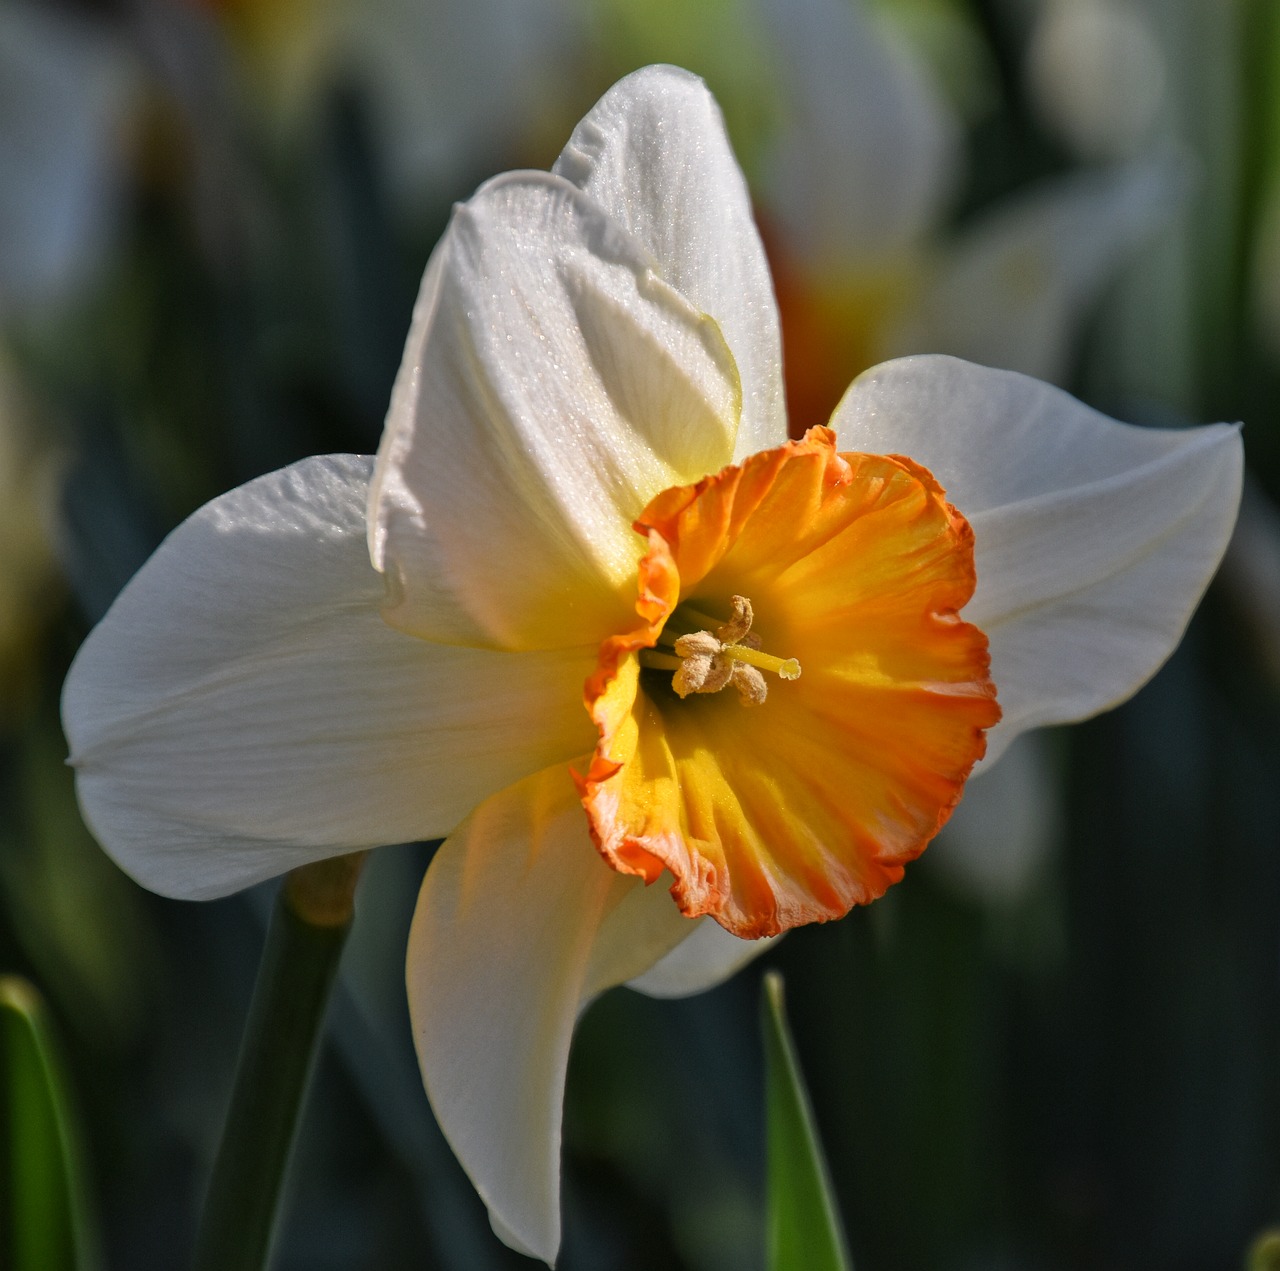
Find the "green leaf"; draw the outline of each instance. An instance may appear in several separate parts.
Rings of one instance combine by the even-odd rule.
[[[1259,1235],[1250,1248],[1246,1260],[1247,1271],[1280,1271],[1280,1230],[1270,1230]]]
[[[770,972],[763,978],[762,1015],[766,1065],[767,1179],[767,1266],[770,1271],[852,1271],[852,1265],[808,1096],[785,1015],[783,979],[778,972]]]
[[[69,1109],[65,1083],[39,995],[28,982],[15,976],[0,977],[0,1263],[14,1271],[90,1271],[100,1265],[95,1232],[89,1216],[77,1137]]]

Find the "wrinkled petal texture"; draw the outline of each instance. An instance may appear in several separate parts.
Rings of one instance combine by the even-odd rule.
[[[737,367],[717,325],[661,278],[652,255],[581,190],[549,173],[497,177],[459,208],[427,268],[380,448],[370,508],[370,554],[387,576],[391,598],[385,614],[391,624],[430,640],[517,649],[599,640],[629,614],[639,545],[629,525],[649,499],[669,485],[694,479],[730,461],[742,406]]]
[[[406,974],[411,1014],[424,1082],[442,1129],[490,1211],[494,1227],[509,1244],[551,1263],[559,1245],[560,1128],[568,1052],[574,1025],[582,1009],[599,992],[642,974],[698,927],[681,916],[665,892],[609,869],[592,845],[567,767],[558,765],[488,799],[445,843],[426,874],[410,936]]]
[[[786,423],[782,392],[779,323],[767,264],[744,178],[731,149],[719,107],[700,78],[673,66],[650,66],[631,74],[610,89],[575,130],[553,169],[589,194],[651,253],[664,280],[719,324],[736,359],[743,386],[742,420],[734,460],[785,441]]]
[[[372,461],[359,456],[313,458],[250,483],[208,504],[176,529],[121,594],[78,653],[63,690],[63,717],[85,820],[114,859],[141,884],[163,894],[196,900],[222,895],[312,860],[343,852],[448,833],[481,799],[551,762],[570,759],[592,745],[594,732],[577,703],[580,684],[595,662],[596,648],[521,654],[432,646],[388,627],[379,616],[385,586],[366,555],[364,512]]]
[[[651,542],[641,580],[641,628],[606,642],[586,697],[601,738],[580,788],[600,850],[615,867],[653,879],[665,866],[676,879],[672,892],[685,914],[709,914],[735,935],[751,938],[838,916],[882,894],[943,824],[984,746],[983,731],[998,719],[984,634],[957,617],[974,587],[971,533],[927,472],[900,458],[836,453],[833,433],[816,428],[807,437],[655,499],[636,524]],[[765,651],[799,660],[804,673],[795,682],[774,681],[764,705],[746,709],[732,691],[680,700],[670,688],[670,673],[642,669],[636,652],[654,643],[661,624],[682,599],[704,614],[727,614],[734,593],[750,598]]]
[[[986,764],[994,761],[1017,732],[1039,725],[1077,721],[1103,711],[1130,696],[1158,669],[1176,646],[1230,539],[1239,502],[1244,457],[1238,429],[1227,425],[1164,431],[1119,424],[1047,385],[1012,372],[998,371],[944,357],[922,356],[887,363],[858,378],[832,420],[844,440],[861,448],[900,450],[930,468],[969,519],[975,533],[978,586],[965,614],[989,635],[993,676],[999,686],[1003,718],[991,734]]]

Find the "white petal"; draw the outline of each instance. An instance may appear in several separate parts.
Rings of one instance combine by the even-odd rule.
[[[81,648],[64,688],[63,713],[85,819],[114,858],[145,887],[186,899],[218,896],[312,860],[350,850],[447,833],[481,799],[519,777],[590,746],[592,730],[581,706],[581,683],[594,661],[595,649],[552,654],[509,654],[429,645],[390,628],[379,617],[384,582],[367,559],[364,518],[371,459],[340,456],[309,460],[250,483],[208,504],[176,530],[134,578]]]
[[[655,257],[662,278],[719,324],[737,361],[743,388],[743,410],[735,460],[786,440],[778,313],[764,251],[752,214],[750,196],[727,137],[721,111],[700,78],[672,66],[651,66],[633,73],[611,88],[577,127],[553,169],[592,196]]]
[[[1060,180],[999,208],[958,241],[909,324],[889,338],[893,351],[907,353],[928,349],[1055,381],[1064,378],[1075,351],[1073,339],[1082,318],[1128,257],[1178,207],[1185,185],[1184,167],[1170,155]]]
[[[635,566],[644,542],[629,526],[648,500],[667,486],[692,482],[730,461],[737,431],[741,392],[732,356],[716,326],[658,277],[648,252],[578,189],[554,175],[531,173],[495,179],[457,210],[427,269],[381,443],[371,503],[370,546],[375,565],[387,572],[392,598],[386,618],[407,631],[440,641],[530,648],[596,641],[634,620]]]
[[[411,1017],[426,1088],[442,1130],[489,1208],[494,1228],[508,1243],[551,1263],[559,1246],[560,1131],[566,1066],[574,1024],[587,1001],[608,987],[639,975],[672,948],[691,928],[660,884],[650,887],[610,870],[590,841],[582,808],[566,767],[545,771],[489,799],[447,840],[427,872],[410,935],[407,972]]]
[[[1225,424],[1184,430],[1145,429],[1116,423],[1057,389],[1019,375],[939,357],[915,357],[884,364],[856,380],[834,416],[843,447],[908,455],[930,469],[975,529],[978,586],[964,616],[982,627],[991,639],[992,671],[1004,717],[989,735],[988,763],[994,760],[1017,732],[1040,724],[1076,721],[1111,707],[1137,690],[1171,654],[1227,546],[1238,508],[1243,453],[1237,428]]]
[[[747,940],[734,936],[709,917],[695,920],[691,934],[646,972],[628,982],[628,987],[656,998],[674,998],[687,996],[712,988],[726,980],[747,963],[763,953],[781,937]]]
[[[903,249],[934,225],[952,181],[959,145],[957,125],[927,76],[906,47],[862,0],[765,0],[783,83],[781,92],[789,108],[767,184],[769,211],[780,221],[792,250],[815,262],[826,261],[843,268],[871,265]]]

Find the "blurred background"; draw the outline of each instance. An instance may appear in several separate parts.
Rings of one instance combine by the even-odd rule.
[[[80,823],[58,718],[59,685],[82,637],[169,529],[217,493],[309,453],[375,450],[419,277],[452,204],[497,170],[549,166],[576,121],[615,78],[655,60],[703,74],[722,103],[776,272],[794,424],[821,423],[854,373],[900,352],[943,351],[1049,378],[1121,420],[1164,426],[1244,418],[1250,483],[1230,556],[1177,654],[1134,701],[1098,721],[1025,739],[971,789],[954,822],[886,898],[830,927],[797,930],[721,990],[677,1003],[614,990],[585,1016],[573,1054],[566,1114],[565,1271],[763,1268],[763,1137],[759,973],[778,966],[859,1271],[1240,1268],[1251,1240],[1280,1219],[1280,5],[1259,0],[0,0],[0,965],[42,995],[85,1182],[81,1217],[100,1268],[178,1268],[187,1261],[265,928],[272,888],[200,906],[140,891],[101,853]],[[501,1247],[430,1116],[409,1039],[402,974],[406,929],[430,844],[380,850],[368,868],[296,1160],[278,1253],[280,1268],[484,1271],[534,1265]]]

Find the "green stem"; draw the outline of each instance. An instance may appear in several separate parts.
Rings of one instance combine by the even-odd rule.
[[[245,1028],[234,1085],[197,1238],[194,1271],[260,1271],[267,1266],[283,1180],[312,1068],[329,995],[351,920],[354,893],[363,853],[302,867],[287,875],[274,911]]]

